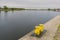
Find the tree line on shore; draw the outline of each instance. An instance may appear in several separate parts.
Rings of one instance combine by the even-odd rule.
[[[48,10],[56,11],[60,11],[60,8],[56,8],[52,9],[48,8]]]
[[[21,10],[43,10],[54,11],[60,11],[60,8],[56,8],[52,9],[51,8],[43,9],[31,9],[19,8],[10,8],[6,6],[4,6],[2,7],[4,8],[0,7],[0,11],[10,11]]]
[[[20,10],[25,10],[25,8],[10,8],[6,6],[4,6],[2,7],[4,8],[0,7],[0,11],[9,11]]]

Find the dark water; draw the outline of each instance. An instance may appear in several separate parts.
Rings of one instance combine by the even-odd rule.
[[[46,11],[30,11],[24,10],[26,11],[21,11],[9,12],[5,13],[7,12],[1,12],[0,15],[0,40],[17,40],[24,35],[33,29],[34,27],[35,26],[41,23],[45,23],[46,22],[57,15],[59,15],[60,13],[60,12]]]

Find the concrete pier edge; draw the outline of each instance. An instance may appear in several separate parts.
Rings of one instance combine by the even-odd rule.
[[[26,34],[26,35],[19,39],[17,40],[53,40],[53,38],[56,32],[57,28],[60,23],[60,15],[57,15],[57,16],[48,21],[44,24],[45,28],[44,29],[48,31],[42,35],[44,36],[39,37],[39,38],[34,36],[30,36],[33,34],[33,30],[30,32]]]

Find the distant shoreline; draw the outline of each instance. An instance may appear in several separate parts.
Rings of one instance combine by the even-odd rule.
[[[52,11],[56,11],[60,12],[60,9],[58,8],[54,9],[56,8],[52,9],[50,8],[44,9],[32,9],[20,8],[10,8],[6,6],[3,6],[3,8],[0,7],[0,11],[15,11],[26,10],[40,10],[45,11],[43,10]]]
[[[20,10],[26,10],[23,8],[10,8],[4,9],[6,8],[0,8],[0,11],[9,11]]]

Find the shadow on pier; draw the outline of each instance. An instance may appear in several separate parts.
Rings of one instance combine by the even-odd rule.
[[[45,30],[38,36],[34,34],[34,33],[30,35],[33,37],[41,38],[47,31],[48,30]]]

